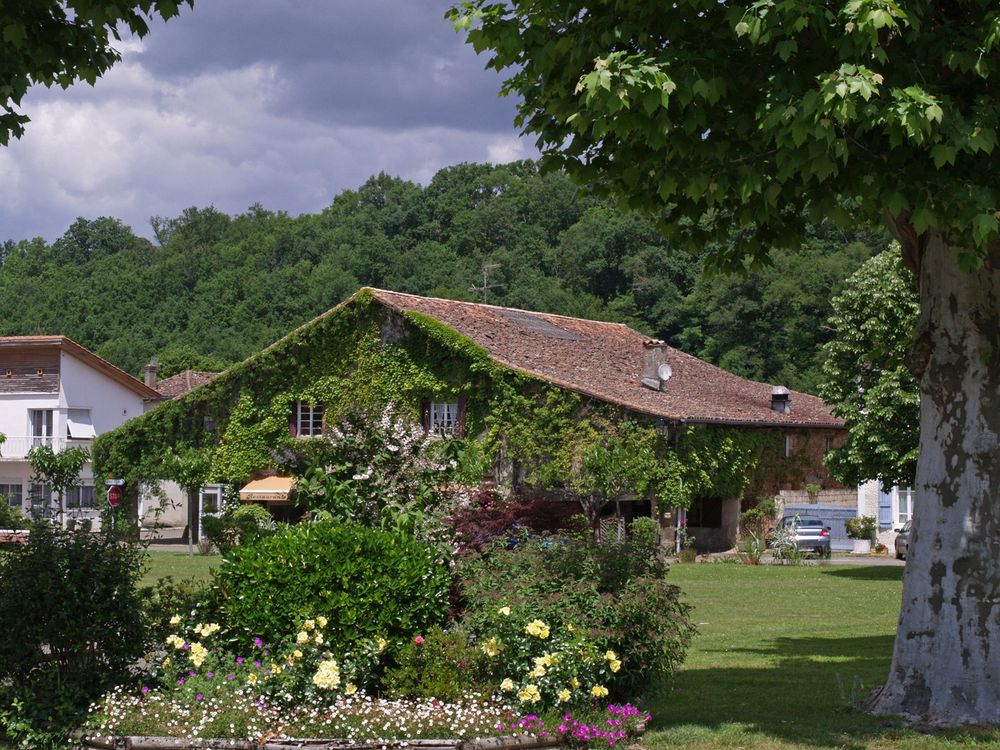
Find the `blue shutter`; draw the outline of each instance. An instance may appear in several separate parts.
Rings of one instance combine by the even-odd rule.
[[[891,528],[892,524],[892,497],[891,492],[884,492],[880,487],[878,497],[878,523],[880,528]]]

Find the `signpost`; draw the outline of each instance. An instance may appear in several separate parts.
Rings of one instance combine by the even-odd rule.
[[[117,524],[116,511],[123,498],[123,490],[125,479],[106,479],[104,484],[108,487],[106,497],[111,510],[112,535],[116,532]]]

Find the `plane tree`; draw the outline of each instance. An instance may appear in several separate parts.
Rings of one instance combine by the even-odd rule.
[[[1000,254],[997,125],[1000,102],[990,85],[1000,74],[1000,7],[987,0],[853,0],[825,1],[634,0],[627,3],[595,3],[578,0],[473,0],[450,9],[449,17],[495,70],[507,71],[502,92],[519,96],[517,123],[535,137],[544,160],[628,206],[650,213],[675,244],[709,252],[708,263],[724,270],[766,263],[770,249],[797,246],[808,218],[830,218],[845,225],[880,217],[901,245],[901,255],[919,286],[920,317],[908,362],[920,390],[920,445],[915,484],[917,498],[902,604],[890,675],[870,704],[872,710],[935,725],[1000,724],[1000,471]]]
[[[30,118],[19,110],[23,97],[31,86],[38,84],[67,88],[78,81],[86,81],[92,85],[122,57],[113,44],[121,39],[122,30],[142,38],[149,32],[149,21],[157,17],[166,20],[178,14],[181,5],[194,5],[192,0],[16,0],[0,7],[0,145],[8,145],[10,137],[21,138]]]
[[[919,444],[919,399],[918,386],[906,365],[909,344],[919,312],[912,276],[900,259],[898,248],[891,248],[868,260],[847,281],[846,289],[832,300],[833,313],[828,322],[835,334],[822,348],[823,366],[819,393],[847,423],[849,437],[845,444],[827,454],[826,461],[833,475],[846,484],[860,484],[869,480],[878,480],[884,487],[913,485]]]

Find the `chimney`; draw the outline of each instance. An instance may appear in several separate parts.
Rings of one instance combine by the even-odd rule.
[[[790,393],[786,387],[782,386],[773,386],[771,390],[771,409],[784,414],[789,414],[791,410]]]
[[[665,360],[667,345],[661,340],[649,340],[644,342],[644,346],[641,379],[642,386],[658,391],[665,390],[666,381],[672,376],[672,370]]]
[[[154,356],[146,366],[144,374],[144,381],[146,386],[155,390],[157,383],[157,376],[158,360]]]

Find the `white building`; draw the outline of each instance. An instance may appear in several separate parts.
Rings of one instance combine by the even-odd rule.
[[[0,500],[20,508],[27,514],[34,513],[54,518],[59,518],[58,500],[48,487],[34,482],[26,456],[33,446],[48,445],[57,452],[76,446],[90,448],[93,438],[143,413],[162,398],[158,392],[68,338],[61,336],[0,337],[0,433],[6,437],[0,447]],[[103,487],[95,490],[92,469],[89,461],[84,468],[78,485],[70,489],[65,498],[65,520],[97,518],[96,500]]]
[[[913,511],[914,491],[907,487],[892,487],[890,491],[884,491],[879,481],[870,481],[858,487],[858,515],[875,516],[878,522],[877,541],[892,549],[896,534],[895,530],[901,528],[910,520]]]

